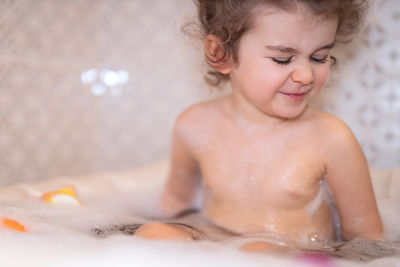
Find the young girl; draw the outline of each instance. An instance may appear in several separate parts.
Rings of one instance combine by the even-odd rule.
[[[155,222],[143,225],[135,235],[150,238],[164,238],[184,240],[196,239],[195,233],[202,231],[218,240],[231,236],[255,234],[272,234],[282,239],[302,244],[318,240],[323,242],[340,238],[336,232],[330,197],[334,199],[340,220],[342,239],[349,240],[357,237],[376,240],[381,238],[383,231],[371,183],[366,160],[360,147],[350,129],[338,118],[308,106],[310,100],[317,95],[327,80],[332,61],[331,50],[337,41],[342,41],[355,30],[366,1],[351,0],[199,0],[198,5],[201,24],[205,33],[205,51],[207,63],[216,71],[212,74],[218,78],[229,79],[232,91],[229,95],[189,107],[178,117],[174,131],[170,174],[162,199],[162,210],[165,216],[174,217],[191,208],[198,188],[202,184],[202,213],[190,222],[201,229],[197,230],[185,224]]]

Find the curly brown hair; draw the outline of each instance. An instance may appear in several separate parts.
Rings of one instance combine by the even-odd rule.
[[[366,10],[369,4],[368,0],[197,0],[198,13],[203,35],[214,35],[220,39],[224,49],[224,56],[218,60],[221,62],[231,59],[237,63],[237,54],[240,40],[244,33],[253,27],[254,21],[253,8],[261,3],[270,4],[287,11],[291,11],[299,4],[305,4],[315,15],[327,17],[337,16],[339,22],[335,41],[340,42],[349,42],[358,31]],[[209,71],[205,78],[209,84],[217,86],[222,81],[229,80],[229,75],[223,74],[216,71]],[[217,63],[206,55],[206,60],[208,64]]]

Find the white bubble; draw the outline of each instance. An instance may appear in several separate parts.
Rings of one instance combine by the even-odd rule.
[[[97,83],[92,84],[91,89],[92,94],[98,96],[102,96],[106,94],[107,90],[106,86],[102,83],[101,82],[97,82]]]
[[[108,86],[114,86],[118,84],[119,84],[119,76],[117,72],[110,70],[104,69],[106,70],[102,70],[101,75],[101,80]]]
[[[129,74],[128,72],[124,70],[120,70],[119,72],[118,70],[119,82],[121,84],[125,84],[129,79]]]
[[[83,84],[88,84],[93,82],[96,81],[97,77],[97,70],[95,69],[90,69],[86,71],[84,71],[81,75],[81,80]]]

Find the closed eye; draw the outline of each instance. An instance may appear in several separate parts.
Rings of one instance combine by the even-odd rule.
[[[310,57],[310,60],[316,63],[322,63],[320,64],[327,62],[329,58],[329,55],[327,55],[323,57]]]
[[[290,58],[271,58],[273,61],[274,62],[281,65],[286,65],[290,63],[292,59],[292,57],[288,57]]]
[[[287,65],[292,61],[293,55],[292,57],[286,58],[271,58],[273,61],[274,62],[281,65]],[[314,56],[310,57],[310,61],[317,63],[323,64],[324,63],[328,61],[329,57],[329,55],[327,55],[323,57],[316,57]]]

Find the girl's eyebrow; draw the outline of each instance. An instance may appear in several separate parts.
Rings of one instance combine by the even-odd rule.
[[[290,47],[286,47],[278,45],[279,46],[264,46],[268,49],[277,51],[285,53],[298,54],[299,52],[299,51],[295,49]]]
[[[322,50],[328,49],[332,49],[335,45],[335,42],[333,42],[329,44],[321,47],[314,51],[315,52]]]
[[[284,53],[299,54],[299,51],[293,48],[289,47],[282,46],[278,45],[279,46],[264,46],[268,49],[278,51]],[[334,47],[335,43],[336,42],[332,42],[332,43],[323,46],[315,50],[314,53],[318,51],[327,49],[331,49]]]

